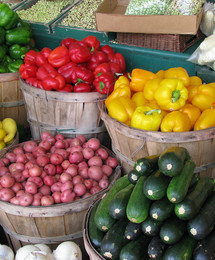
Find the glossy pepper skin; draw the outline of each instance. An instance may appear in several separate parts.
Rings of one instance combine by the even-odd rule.
[[[24,63],[27,64],[36,65],[36,60],[37,52],[34,50],[29,50],[25,55],[24,59]]]
[[[58,69],[58,73],[59,73],[65,78],[66,82],[66,83],[71,84],[73,79],[74,69],[77,65],[77,64],[73,62],[70,62],[64,65],[59,68]]]
[[[131,90],[135,92],[142,91],[144,90],[144,87],[147,81],[151,79],[157,78],[156,74],[153,73],[153,72],[142,69],[136,68],[137,69],[133,69],[131,75],[131,79],[130,86]]]
[[[105,62],[100,64],[95,68],[94,72],[93,70],[94,77],[97,77],[101,75],[102,73],[111,72],[114,74],[118,73],[120,71],[120,67],[117,63],[109,62]]]
[[[43,66],[43,65],[48,63],[48,58],[50,54],[53,51],[50,48],[46,47],[44,47],[41,51],[37,53],[35,60],[35,62],[38,67]]]
[[[69,51],[65,46],[58,46],[50,53],[48,57],[48,61],[53,67],[58,68],[64,65],[69,62],[70,62]]]
[[[133,102],[134,101],[137,107],[140,106],[144,106],[147,102],[147,100],[145,99],[143,91],[138,91],[140,92],[135,92],[132,96],[131,98]]]
[[[46,77],[42,80],[42,85],[44,90],[49,91],[62,89],[65,85],[65,80],[63,76],[58,73],[55,77],[50,76],[50,75]]]
[[[130,82],[128,78],[124,76],[119,76],[119,77],[116,81],[114,85],[114,89],[118,88],[121,84],[123,84],[129,86]]]
[[[164,78],[165,78],[172,79],[170,78],[180,79],[183,83],[185,87],[186,87],[190,85],[190,78],[186,70],[182,67],[179,67],[175,68],[171,68],[165,71],[164,72]]]
[[[27,47],[26,46],[22,46],[18,44],[14,44],[10,46],[9,49],[9,53],[11,57],[11,58],[16,59],[24,59],[25,54],[29,51]]]
[[[191,122],[187,114],[180,111],[171,111],[173,112],[169,112],[162,120],[160,128],[162,132],[186,132],[191,130]]]
[[[91,52],[98,51],[100,47],[100,41],[94,36],[90,35],[81,40],[90,48]]]
[[[90,85],[86,83],[82,82],[79,83],[74,86],[74,92],[78,93],[82,93],[91,92],[91,90],[92,90]]]
[[[5,40],[6,38],[6,44],[10,45],[15,44],[26,45],[30,43],[31,39],[31,32],[27,29],[23,27],[17,27],[6,31]]]
[[[149,100],[150,101],[154,100],[154,94],[157,89],[159,86],[162,80],[161,78],[156,78],[154,79],[148,80],[145,85],[144,88],[143,92],[144,94],[145,99]]]
[[[12,11],[7,4],[3,3],[1,4],[0,5],[0,26],[5,28],[6,29],[10,29],[16,26],[17,22],[18,22],[18,18],[19,18],[16,12]]]
[[[56,77],[58,73],[56,69],[50,64],[48,63],[49,64],[45,64],[38,68],[36,73],[36,77],[40,80],[42,80],[49,76],[53,77],[54,78]]]
[[[80,66],[74,66],[73,70],[72,68],[72,73],[71,77],[72,81],[73,84],[77,84],[81,82],[87,83],[87,84],[91,85],[93,81],[93,75],[92,71],[91,71],[84,67]]]
[[[188,97],[188,91],[181,80],[177,79],[163,79],[160,84],[158,88],[156,90],[154,94],[154,97],[157,103],[161,108],[162,109],[169,111],[177,110],[184,106],[186,101]]]
[[[69,49],[70,44],[77,42],[77,40],[76,39],[71,37],[66,37],[68,38],[63,39],[60,44],[60,46],[64,46]]]
[[[190,101],[193,105],[197,107],[202,111],[206,110],[204,109],[213,108],[215,105],[215,83],[213,82],[211,83],[205,84],[198,86],[195,87],[190,91],[189,96]]]
[[[0,44],[3,44],[5,40],[5,29],[2,27],[0,27]]]
[[[23,60],[22,59],[18,59],[14,61],[12,61],[9,65],[8,63],[8,68],[9,72],[18,72],[20,67],[23,63]]]
[[[43,89],[43,87],[41,81],[36,78],[37,77],[29,77],[31,78],[27,78],[25,81],[26,83],[37,88]]]
[[[201,114],[201,112],[199,108],[191,104],[186,104],[180,109],[178,110],[187,114],[191,122],[191,129],[193,129],[195,123],[200,116]]]
[[[148,106],[140,106],[138,107],[137,107],[132,115],[131,120],[131,126],[137,128],[144,130],[153,131],[157,131],[159,130],[162,119],[161,109],[154,109]]]
[[[69,56],[71,61],[75,63],[84,63],[89,61],[91,57],[91,53],[90,50],[84,42],[76,41],[76,42],[69,45]]]
[[[27,63],[26,65],[25,63],[21,65],[19,69],[19,72],[21,76],[21,78],[25,79],[25,80],[31,77],[36,77],[36,73],[38,68],[34,65],[30,64]]]
[[[202,112],[200,116],[196,122],[194,126],[194,130],[196,131],[209,128],[215,126],[215,109],[213,108],[211,109],[206,109]]]
[[[91,56],[88,62],[88,65],[87,66],[89,70],[94,71],[98,65],[102,64],[103,63],[108,62],[108,59],[106,54],[100,51],[95,51]]]
[[[0,45],[0,60],[1,60],[6,56],[7,50],[7,46],[5,45]]]
[[[107,94],[111,94],[114,88],[114,84],[116,79],[115,78],[113,73],[111,72],[107,72],[100,75],[100,76],[94,79],[93,84],[96,89],[99,93],[107,95]]]

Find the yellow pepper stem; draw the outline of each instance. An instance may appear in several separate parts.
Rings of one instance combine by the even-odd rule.
[[[155,112],[158,112],[156,113],[161,114],[161,110],[159,109],[155,109],[148,111],[144,111],[144,114],[147,115],[151,115]]]
[[[173,91],[172,94],[172,98],[171,99],[172,103],[174,103],[179,99],[181,95],[180,94],[180,90],[177,90],[177,89]]]

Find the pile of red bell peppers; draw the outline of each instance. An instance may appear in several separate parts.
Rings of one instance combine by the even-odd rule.
[[[63,39],[58,47],[53,50],[49,48],[45,47],[39,52],[31,50],[25,54],[24,60],[24,64],[21,65],[19,71],[22,79],[24,79],[27,84],[47,91],[80,92],[89,92],[96,91],[102,94],[110,94],[113,90],[117,75],[121,75],[125,73],[126,65],[124,57],[121,53],[115,53],[111,46],[108,45],[100,46],[100,41],[94,36],[90,35],[81,40],[77,40],[73,38],[69,38]]]

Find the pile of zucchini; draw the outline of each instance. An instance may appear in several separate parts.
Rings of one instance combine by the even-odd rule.
[[[195,164],[186,149],[182,147],[170,147],[161,154],[142,158],[136,161],[133,170],[128,174],[118,179],[112,187],[92,209],[89,219],[88,227],[89,237],[93,246],[100,254],[102,259],[131,260],[157,259],[162,260],[210,260],[215,259],[215,179],[208,177],[200,177],[195,171]]]

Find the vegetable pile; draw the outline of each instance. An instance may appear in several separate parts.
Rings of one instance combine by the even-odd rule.
[[[7,4],[3,3],[4,4],[0,4],[0,73],[18,72],[21,64],[23,64],[23,60],[25,55],[29,50],[34,48],[35,44],[32,35],[32,31],[29,23],[24,22],[17,14],[17,13],[11,10]]]
[[[194,131],[209,128],[215,126],[215,82],[203,84],[201,78],[194,76],[190,77],[184,68],[180,67],[176,68],[171,68],[167,70],[161,70],[156,73],[142,69],[137,68],[133,69],[128,79],[126,76],[120,76],[115,83],[113,92],[106,98],[105,103],[109,116],[129,126],[143,130],[169,132],[184,132],[194,130]]]
[[[60,45],[53,50],[45,47],[39,52],[31,50],[25,54],[24,62],[21,66],[19,70],[22,79],[24,79],[26,83],[32,86],[49,91],[80,92],[89,92],[96,91],[102,94],[107,94],[112,92],[116,78],[118,73],[124,73],[126,66],[124,56],[120,53],[115,53],[111,46],[107,45],[100,47],[100,41],[94,36],[89,35],[80,41],[73,38],[66,38],[61,41]]]
[[[0,200],[23,206],[48,206],[54,204],[69,202],[90,196],[109,186],[110,177],[118,164],[117,158],[111,156],[105,148],[100,145],[100,141],[96,138],[92,138],[88,140],[83,136],[79,136],[75,138],[65,138],[61,133],[54,136],[48,132],[43,132],[41,136],[41,140],[37,142],[32,140],[20,144],[9,151],[0,160]]]
[[[141,158],[136,161],[133,169],[129,174],[119,178],[103,198],[97,201],[94,205],[90,213],[88,225],[88,232],[90,240],[94,248],[106,259],[156,259],[169,260],[176,259],[197,260],[214,259],[215,255],[214,241],[215,235],[215,179],[208,177],[201,177],[195,172],[195,164],[186,149],[182,147],[169,147],[162,153],[157,155]]]

